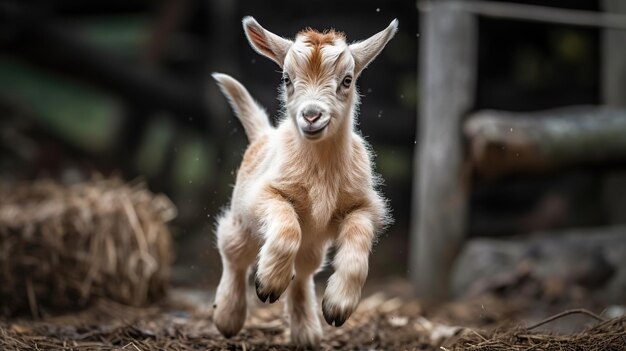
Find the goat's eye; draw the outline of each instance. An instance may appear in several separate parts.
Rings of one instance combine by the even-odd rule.
[[[288,75],[286,74],[285,74],[282,79],[283,84],[285,84],[287,86],[291,84],[291,81]]]
[[[352,82],[352,78],[351,76],[347,76],[343,79],[342,84],[343,86],[347,88],[350,87],[350,86]]]

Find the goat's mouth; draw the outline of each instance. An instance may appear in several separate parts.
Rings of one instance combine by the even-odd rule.
[[[324,131],[328,125],[330,121],[330,119],[328,119],[328,120],[320,124],[309,124],[305,126],[300,128],[304,136],[310,139],[312,139],[319,138]]]

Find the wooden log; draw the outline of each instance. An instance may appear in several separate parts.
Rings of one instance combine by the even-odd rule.
[[[411,240],[410,275],[417,292],[422,298],[443,300],[447,294],[450,268],[463,240],[465,224],[468,184],[464,170],[461,131],[461,119],[473,105],[476,79],[476,49],[477,25],[474,16],[452,7],[455,1],[432,2],[428,12],[422,13],[421,23],[422,43],[420,50],[420,83],[421,99],[418,124],[418,148],[415,154],[414,207]]]
[[[518,113],[488,110],[476,112],[464,123],[464,132],[470,144],[470,158],[474,169],[480,176],[493,177],[514,172],[543,172],[566,166],[585,164],[625,163],[626,157],[626,110],[610,107],[577,106],[531,113]]]
[[[534,297],[561,298],[554,289],[555,282],[562,283],[561,293],[574,293],[576,288],[582,288],[587,293],[614,301],[623,299],[626,280],[626,226],[585,228],[548,232],[536,232],[524,237],[503,240],[482,238],[470,240],[464,246],[454,267],[452,282],[452,289],[455,297],[459,297],[490,292],[504,292],[508,291],[517,296],[530,293]]]

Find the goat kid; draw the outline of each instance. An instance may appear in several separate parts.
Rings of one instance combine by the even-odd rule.
[[[292,341],[299,345],[316,345],[322,336],[322,327],[318,316],[313,277],[323,264],[327,249],[332,242],[335,246],[334,274],[329,278],[322,302],[323,315],[328,324],[340,327],[357,307],[368,270],[368,258],[376,233],[389,222],[385,199],[376,191],[377,181],[372,169],[371,154],[365,141],[354,130],[356,109],[360,100],[354,82],[366,67],[381,51],[397,30],[397,20],[392,21],[387,28],[366,40],[347,45],[344,34],[332,30],[321,33],[309,28],[298,33],[294,41],[283,38],[266,30],[251,16],[243,19],[245,33],[252,47],[259,53],[276,62],[283,70],[281,95],[286,115],[276,128],[272,127],[265,112],[238,81],[224,74],[214,73],[214,77],[243,125],[250,142],[238,172],[230,206],[218,220],[217,241],[223,265],[223,271],[215,299],[214,322],[224,336],[229,337],[239,332],[246,318],[246,283],[250,266],[257,260],[256,291],[260,301],[274,303],[287,290],[286,309],[289,317]]]

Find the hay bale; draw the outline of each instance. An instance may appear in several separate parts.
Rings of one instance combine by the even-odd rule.
[[[142,183],[126,184],[118,179],[96,179],[88,183],[66,186],[45,180],[14,186],[0,186],[0,314],[9,315],[30,310],[34,317],[39,315],[41,308],[63,310],[83,307],[95,298],[104,297],[126,304],[140,306],[162,297],[167,287],[172,256],[171,239],[166,223],[175,217],[175,208],[166,196],[151,194]]]

